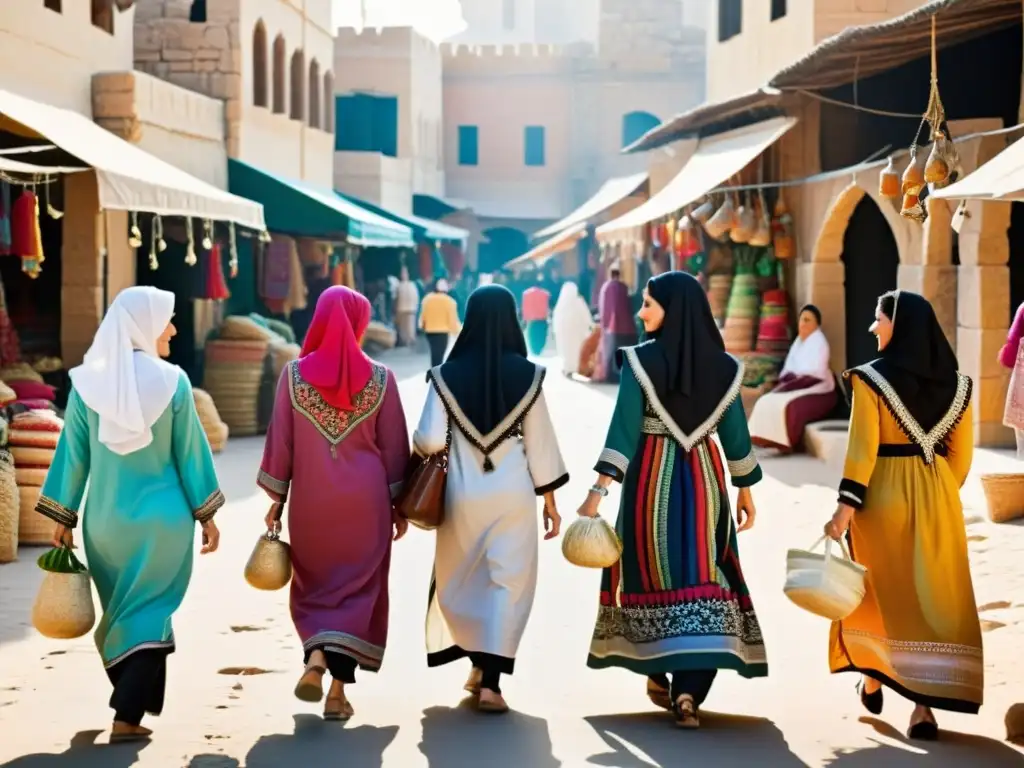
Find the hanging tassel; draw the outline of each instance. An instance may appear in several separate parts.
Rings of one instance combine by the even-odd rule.
[[[209,252],[213,247],[213,222],[209,218],[203,221],[204,230],[204,234],[202,242],[202,247]]]
[[[159,234],[158,236],[159,223],[159,218],[155,217],[151,225],[151,245],[149,257],[149,268],[153,271],[157,271],[159,264],[157,254],[159,249],[158,244]]]
[[[486,455],[484,459],[483,465],[483,469],[485,473],[493,472],[495,468],[491,460],[489,455]]]
[[[236,231],[234,222],[229,222],[229,246],[230,250],[229,257],[229,275],[232,279],[237,277],[238,273],[238,257]]]
[[[50,201],[50,187],[53,181],[52,179],[47,181],[46,188],[46,206],[48,215],[54,220],[58,220],[63,217],[64,213],[53,206]]]
[[[163,236],[163,226],[162,219],[159,215],[154,218],[154,228],[157,238],[156,245],[157,251],[161,253],[165,251],[167,247],[167,244]]]
[[[131,220],[129,244],[134,250],[142,247],[143,243],[141,230],[138,224],[138,213],[135,211],[131,211]]]
[[[186,217],[187,241],[187,246],[185,258],[185,264],[189,266],[194,266],[197,262],[197,256],[195,250],[195,241],[193,223],[191,217]]]
[[[260,242],[265,243],[269,243],[273,240],[268,230],[263,230],[260,234],[259,238]]]
[[[221,249],[219,244],[215,244],[206,256],[208,260],[207,269],[207,282],[205,298],[209,300],[220,301],[230,298],[230,293],[225,280],[222,267]]]

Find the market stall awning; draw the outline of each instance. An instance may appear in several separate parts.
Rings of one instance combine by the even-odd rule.
[[[110,210],[142,211],[168,216],[188,216],[234,222],[256,230],[264,230],[263,210],[260,204],[221,190],[150,154],[106,130],[79,113],[49,105],[0,89],[0,114],[35,133],[95,169],[100,207]]]
[[[634,229],[679,210],[738,173],[795,125],[796,118],[778,117],[749,126],[700,140],[696,151],[679,173],[660,191],[643,204],[620,217],[597,228],[596,235],[599,240],[607,241],[631,236]]]
[[[414,247],[414,241],[410,228],[364,208],[330,190],[317,189],[302,182],[287,179],[229,157],[228,166],[229,188],[236,193],[259,201],[264,207],[268,229],[285,234],[309,237],[344,239],[353,244],[368,247]]]
[[[580,223],[585,223],[604,212],[622,200],[637,192],[640,187],[647,182],[649,176],[647,172],[624,177],[618,177],[607,180],[595,194],[571,213],[559,221],[540,230],[533,235],[534,239],[548,237],[564,231],[568,228]]]
[[[379,215],[405,226],[411,230],[416,240],[428,242],[441,242],[464,245],[469,236],[467,230],[427,218],[411,215],[398,214],[375,204],[335,191],[337,195]]]
[[[467,210],[471,207],[469,203],[465,201],[424,194],[413,194],[413,211],[416,215],[431,219],[438,219],[459,211]]]
[[[531,262],[538,266],[557,254],[569,250],[586,235],[586,221],[570,227],[548,239],[526,253],[509,261],[504,266],[505,270],[525,267]]]
[[[745,114],[771,110],[779,107],[783,97],[782,92],[772,88],[765,87],[717,102],[707,102],[671,118],[656,126],[621,151],[631,153],[648,151],[682,139],[692,137],[704,128]]]
[[[933,191],[930,196],[940,199],[968,199],[1024,201],[1024,137],[1016,141],[963,179],[945,188]]]
[[[836,87],[873,76],[931,54],[931,19],[936,16],[936,43],[940,50],[1022,22],[1021,0],[930,0],[912,11],[876,24],[852,26],[823,41],[800,59],[777,73],[769,80],[768,85],[783,90],[815,90]]]

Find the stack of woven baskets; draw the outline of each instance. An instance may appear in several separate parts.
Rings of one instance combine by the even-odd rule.
[[[725,322],[727,307],[734,277],[730,274],[714,274],[709,277],[708,286],[708,297],[715,320],[721,328]]]
[[[781,366],[788,352],[790,342],[788,300],[785,290],[773,289],[763,293],[757,339],[756,351],[746,356],[746,367],[745,386],[757,387],[764,385],[770,388],[777,382]]]
[[[0,563],[12,562],[17,559],[19,516],[20,500],[16,482],[13,457],[8,449],[6,420],[0,415]]]
[[[15,415],[10,424],[9,435],[9,448],[14,461],[14,473],[19,495],[19,513],[18,534],[20,543],[32,545],[48,544],[52,536],[53,524],[35,511],[43,483],[52,461],[64,422],[54,412],[47,410],[32,410]]]
[[[759,306],[759,295],[757,277],[753,274],[739,274],[733,279],[723,334],[727,351],[733,354],[746,354],[753,350]]]
[[[212,451],[217,454],[224,448],[230,432],[228,425],[222,421],[212,398],[205,390],[194,388],[193,392],[194,402],[202,425]]]
[[[212,398],[220,415],[232,435],[240,436],[261,434],[269,422],[277,380],[286,363],[298,356],[300,348],[266,325],[244,316],[231,316],[226,318],[218,333],[218,338],[207,342],[204,375],[204,388]]]

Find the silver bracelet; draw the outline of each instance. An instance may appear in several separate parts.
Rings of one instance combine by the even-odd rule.
[[[594,493],[598,494],[601,498],[609,496],[609,492],[607,488],[594,484],[589,490]]]

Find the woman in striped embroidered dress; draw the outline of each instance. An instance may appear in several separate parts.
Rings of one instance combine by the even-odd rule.
[[[679,727],[699,728],[698,710],[708,694],[719,669],[733,669],[746,678],[766,676],[767,666],[761,631],[741,569],[736,534],[753,526],[756,512],[749,487],[761,480],[761,470],[754,456],[739,395],[743,372],[741,363],[727,354],[703,289],[695,278],[683,272],[669,272],[652,279],[645,289],[640,313],[648,341],[621,351],[622,378],[605,446],[595,468],[599,476],[578,514],[594,517],[612,479],[623,484],[617,530],[624,547],[619,564],[603,571],[599,611],[587,664],[593,668],[621,667],[648,677],[647,694],[655,704],[673,710]],[[732,522],[723,461],[712,436],[717,430],[734,486],[739,488],[736,514],[738,529]]]
[[[371,308],[367,298],[344,286],[334,286],[321,293],[299,360],[286,365],[278,384],[273,416],[257,481],[274,502],[265,520],[269,529],[280,529],[280,506],[288,499],[288,523],[293,569],[290,600],[292,618],[302,643],[306,667],[294,692],[301,701],[318,702],[323,696],[323,675],[329,671],[333,679],[324,707],[325,720],[347,720],[355,713],[346,693],[346,684],[354,684],[356,667],[375,673],[381,667],[388,633],[388,583],[393,527],[395,540],[403,535],[409,524],[393,515],[392,500],[400,490],[410,453],[405,419],[394,374],[362,353],[359,342],[370,321]]]
[[[958,372],[958,362],[928,301],[917,294],[897,290],[880,297],[871,331],[877,336],[880,357],[843,374],[852,382],[853,404],[844,474],[839,487],[839,506],[824,532],[836,539],[847,533],[853,558],[867,567],[867,591],[862,603],[849,617],[832,625],[829,656],[831,672],[859,671],[861,704],[874,715],[883,712],[883,685],[915,703],[907,735],[912,739],[935,740],[939,732],[933,709],[976,714],[983,701],[984,673],[981,632],[972,583],[960,490],[969,473],[973,451],[970,378]]]

